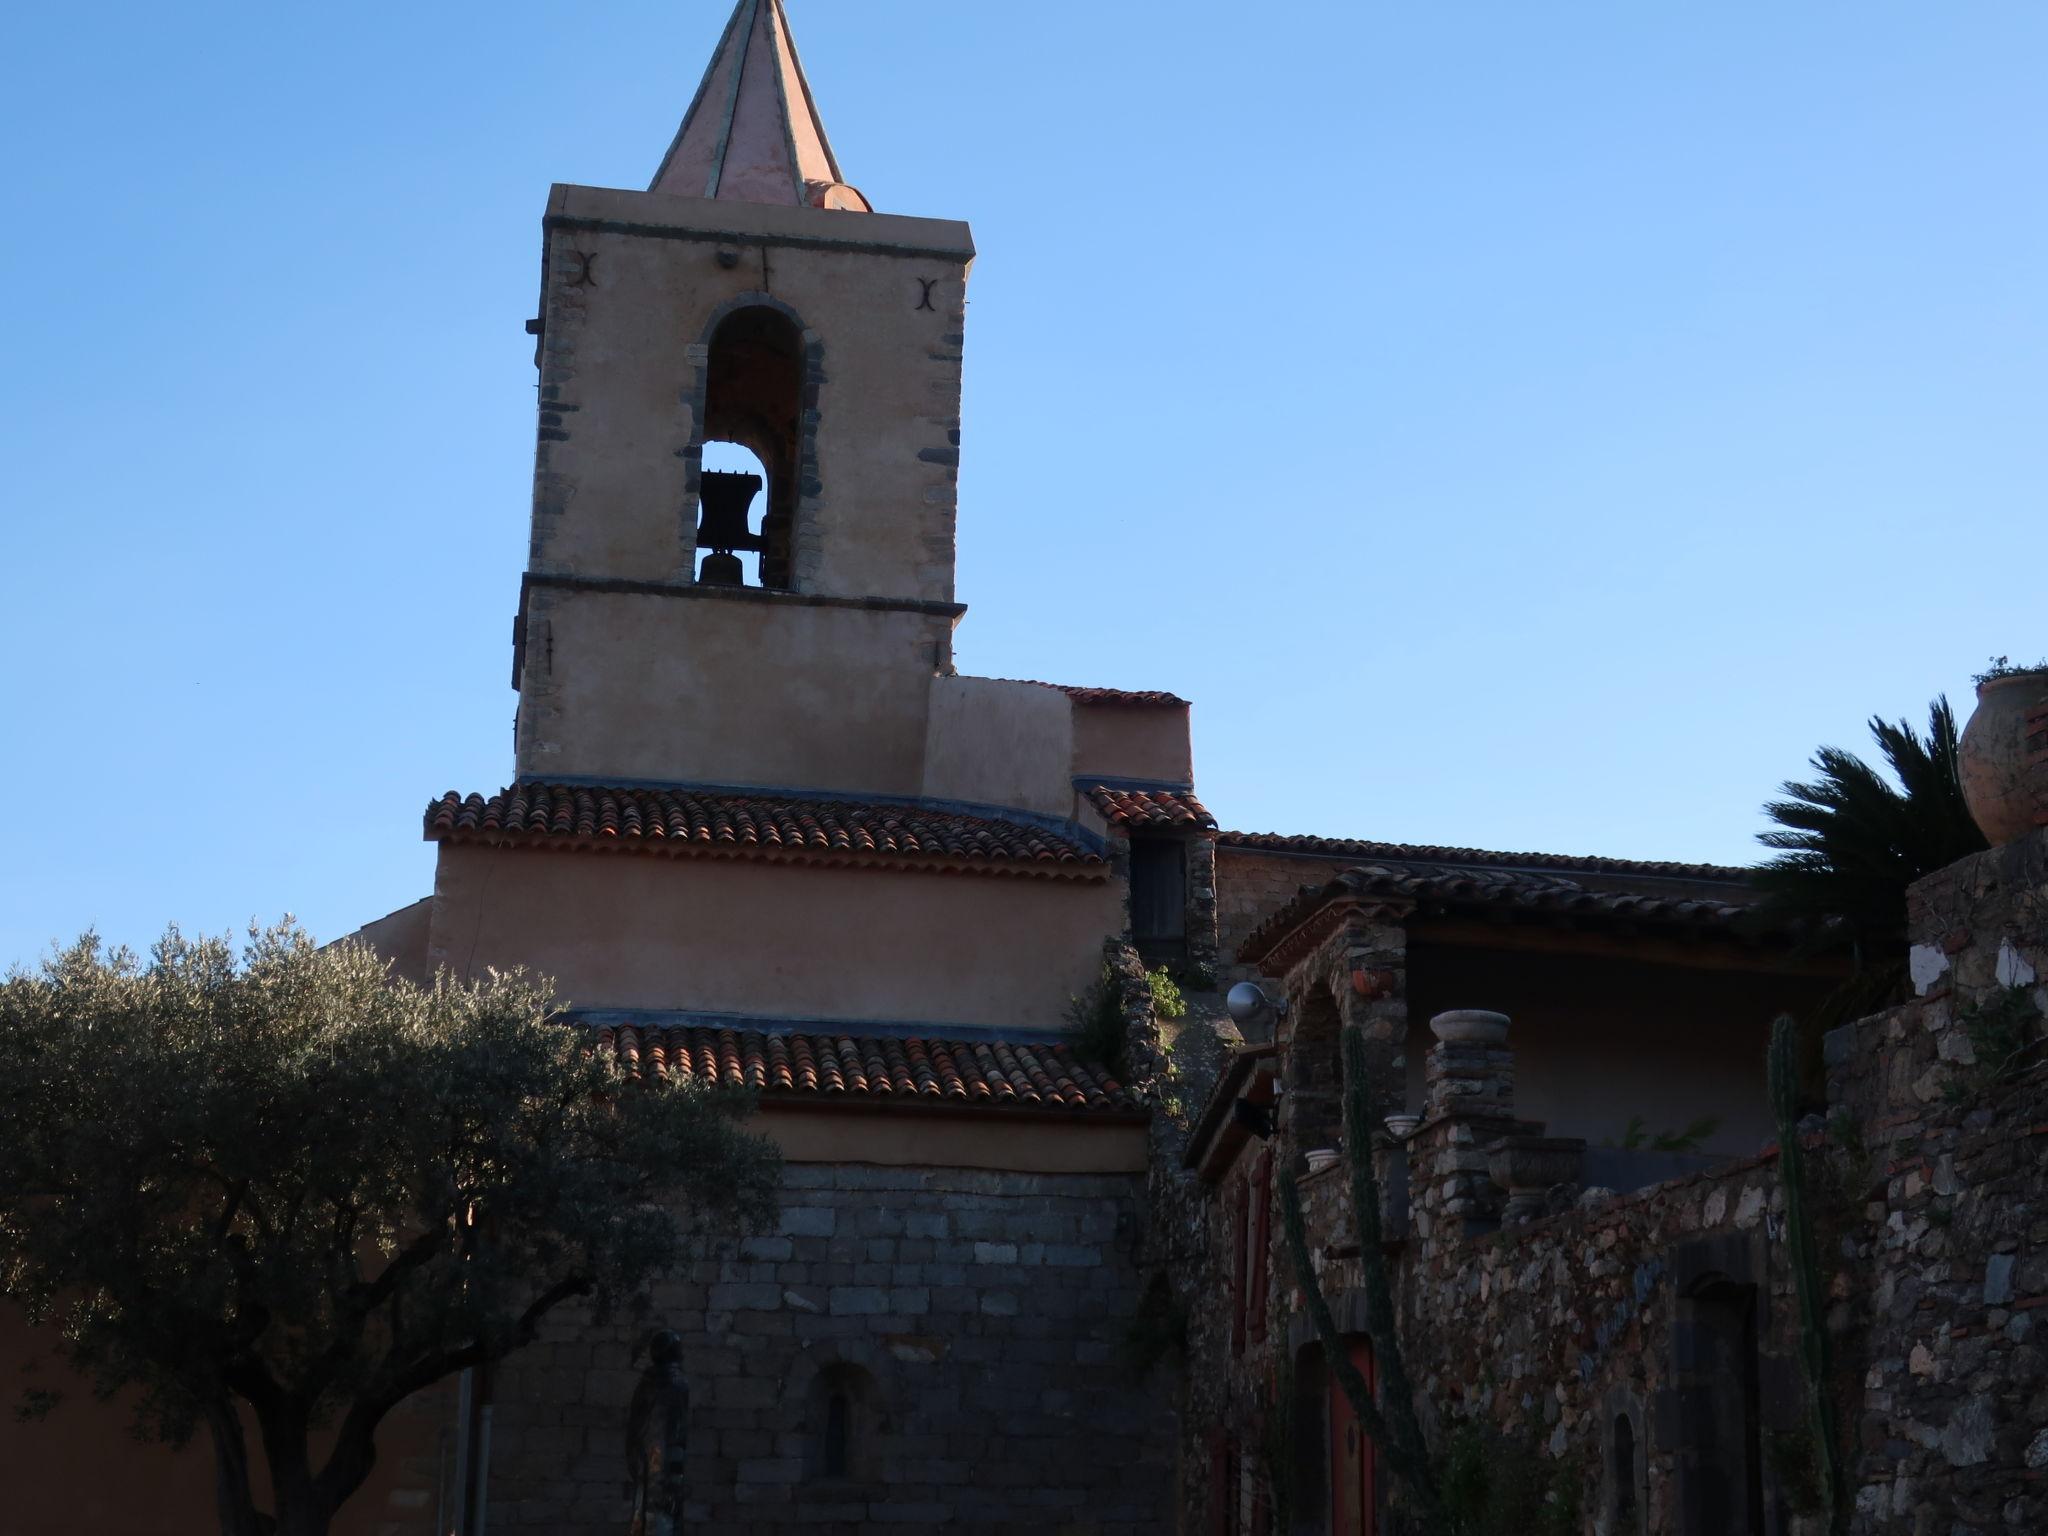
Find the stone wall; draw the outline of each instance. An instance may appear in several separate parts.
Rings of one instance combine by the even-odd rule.
[[[1857,1299],[1867,1366],[1852,1530],[1860,1536],[2048,1530],[2048,1175],[2048,1070],[2044,1070],[2041,1017],[2048,1002],[2048,830],[1965,861],[1915,886],[1909,910],[1917,1000],[1829,1036],[1827,1054],[1838,1136],[1854,1138],[1867,1189],[1866,1224],[1855,1240],[1868,1280]]]
[[[493,1533],[612,1536],[626,1525],[622,1446],[627,1405],[641,1364],[633,1350],[657,1326],[673,1327],[686,1339],[685,1370],[692,1389],[688,1528],[733,1533],[831,1529],[880,1536],[905,1531],[1158,1533],[1169,1529],[1171,1424],[1163,1380],[1135,1386],[1119,1355],[1141,1296],[1136,1249],[1142,1182],[1136,1176],[1044,1175],[846,1165],[787,1167],[780,1231],[700,1259],[656,1291],[649,1319],[598,1324],[585,1314],[551,1323],[542,1341],[509,1362],[494,1390],[490,1522]],[[849,1476],[831,1476],[822,1462],[826,1389],[846,1392],[855,1415]]]
[[[1513,1052],[1472,1033],[1432,1047],[1423,1124],[1375,1150],[1387,1196],[1388,1253],[1418,1414],[1437,1455],[1461,1433],[1484,1437],[1491,1466],[1531,1468],[1529,1529],[1641,1536],[1819,1536],[1825,1504],[1777,1148],[1619,1197],[1553,1172],[1542,1191],[1506,1155],[1570,1160],[1578,1143],[1533,1139],[1543,1127],[1515,1117]],[[2048,833],[1963,862],[1914,887],[1911,910],[1918,998],[1829,1037],[1828,1114],[1803,1121],[1807,1206],[1814,1228],[1853,1536],[1979,1536],[2048,1529],[2048,1359],[2039,1330],[2048,1313],[2048,846]],[[1269,1315],[1238,1342],[1228,1264],[1258,1203],[1256,1143],[1206,1191],[1207,1291],[1190,1315],[1182,1503],[1186,1530],[1250,1533],[1269,1517],[1275,1493],[1292,1499],[1295,1531],[1319,1530],[1329,1489],[1312,1481],[1328,1388],[1313,1378],[1321,1355],[1276,1220],[1254,1262],[1269,1266]],[[1341,1166],[1301,1177],[1310,1252],[1343,1332],[1362,1333],[1363,1262]],[[1330,1069],[1323,1058],[1281,1064],[1290,1092],[1305,1090],[1271,1144],[1273,1170],[1301,1169],[1303,1120]],[[1282,1051],[1334,1054],[1334,1040],[1305,1036],[1306,1010],[1281,1031]],[[1365,1029],[1370,1058],[1386,1049],[1350,999],[1343,1027]],[[1301,963],[1319,975],[1354,933]],[[1280,1407],[1291,1394],[1294,1430],[1286,1441]]]
[[[1231,845],[1226,837],[1218,842],[1216,853],[1216,897],[1218,948],[1223,966],[1234,966],[1238,949],[1260,923],[1291,901],[1304,885],[1320,885],[1361,861],[1356,857],[1277,854]]]

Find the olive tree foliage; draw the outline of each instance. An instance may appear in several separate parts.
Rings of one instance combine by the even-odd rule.
[[[138,1433],[180,1445],[204,1426],[215,1450],[217,1501],[224,1536],[319,1536],[372,1469],[378,1423],[412,1393],[522,1347],[554,1308],[585,1297],[601,1310],[642,1297],[646,1283],[676,1262],[693,1233],[750,1228],[773,1215],[781,1165],[772,1143],[743,1129],[751,1100],[730,1091],[633,1083],[559,1017],[547,988],[515,974],[421,986],[394,978],[373,951],[353,941],[319,949],[291,925],[252,932],[245,948],[168,933],[145,963],[88,936],[41,967],[0,981],[0,1291],[57,1332],[58,1352],[104,1396],[135,1389]],[[270,1510],[258,1508],[245,1425],[253,1426],[271,1488]]]

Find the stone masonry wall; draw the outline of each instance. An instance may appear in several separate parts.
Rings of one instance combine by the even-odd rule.
[[[1504,1226],[1488,1148],[1541,1129],[1513,1117],[1511,1035],[1505,1051],[1436,1048],[1428,1119],[1402,1143],[1381,1142],[1382,1184],[1406,1192],[1387,1233],[1417,1410],[1439,1455],[1466,1423],[1536,1468],[1564,1521],[1540,1526],[1608,1536],[1711,1536],[1752,1528],[1773,1536],[1815,1536],[1826,1527],[1777,1150],[1623,1196],[1566,1185],[1549,1191],[1548,1216]],[[1805,1121],[1806,1206],[1813,1219],[1854,1536],[1990,1536],[2048,1530],[2048,1094],[2048,829],[2021,843],[1964,861],[1914,887],[1911,906],[1917,1000],[1836,1032],[1827,1043],[1829,1116]],[[1307,1359],[1314,1336],[1276,1231],[1267,1325],[1234,1352],[1226,1295],[1199,1298],[1190,1321],[1189,1450],[1207,1433],[1232,1453],[1222,1463],[1189,1460],[1180,1499],[1191,1529],[1252,1531],[1278,1462],[1263,1455],[1285,1363]],[[1343,1330],[1360,1329],[1361,1259],[1341,1166],[1301,1180],[1311,1254]],[[1242,1165],[1211,1191],[1204,1236],[1218,1254],[1241,1241]],[[1334,1052],[1334,1041],[1283,1037],[1283,1049]],[[1274,1166],[1301,1166],[1283,1130]],[[1304,1063],[1285,1061],[1290,1085],[1317,1080]]]
[[[1239,947],[1261,922],[1292,900],[1304,885],[1320,885],[1359,862],[1357,857],[1288,855],[1245,849],[1219,842],[1215,851],[1215,890],[1218,952],[1221,964],[1227,968],[1234,965]]]
[[[1897,1536],[1931,1530],[1950,1536],[2048,1530],[2048,1071],[2041,1032],[2048,990],[2048,830],[1965,861],[1916,885],[1909,908],[1917,1001],[1835,1032],[1826,1043],[1837,1132],[1857,1141],[1867,1201],[1857,1254],[1867,1268],[1867,1354],[1852,1530],[1859,1536]]]
[[[1134,1253],[1142,1185],[1136,1176],[1041,1175],[942,1169],[790,1165],[779,1231],[701,1258],[656,1291],[650,1318],[597,1324],[584,1314],[550,1324],[542,1341],[509,1362],[495,1389],[490,1509],[492,1531],[614,1536],[625,1524],[623,1441],[626,1409],[641,1366],[634,1349],[657,1326],[681,1332],[692,1399],[687,1528],[732,1533],[827,1529],[876,1536],[915,1531],[1161,1533],[1168,1529],[1172,1427],[1163,1378],[1136,1387],[1116,1356],[1140,1297]],[[821,1461],[826,1389],[845,1389],[855,1402],[851,1475],[828,1478]]]

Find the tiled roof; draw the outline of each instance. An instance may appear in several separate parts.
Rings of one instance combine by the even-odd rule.
[[[1304,885],[1297,897],[1258,926],[1240,948],[1239,959],[1249,964],[1296,945],[1297,936],[1307,934],[1319,912],[1360,904],[1417,908],[1433,914],[1495,915],[1540,914],[1635,923],[1671,931],[1726,929],[1756,913],[1752,902],[1597,888],[1567,875],[1420,862],[1408,864],[1368,864],[1346,871],[1322,885]]]
[[[1109,784],[1093,784],[1086,790],[1093,804],[1112,825],[1147,827],[1186,827],[1213,828],[1216,824],[1214,817],[1190,790],[1124,788]]]
[[[521,782],[492,797],[444,795],[425,810],[425,837],[436,841],[660,853],[672,856],[749,857],[813,864],[864,864],[1064,877],[1099,876],[1107,869],[1102,856],[1079,840],[1033,823],[922,805],[805,798],[698,789],[616,788]]]
[[[1189,701],[1170,692],[1155,690],[1124,690],[1112,688],[1066,685],[1031,679],[996,679],[995,681],[1015,682],[1061,692],[1077,703],[1149,707],[1189,707]]]
[[[1366,860],[1393,860],[1514,867],[1547,870],[1746,883],[1751,870],[1736,866],[1489,850],[1458,847],[1413,845],[1328,837],[1220,831],[1217,845],[1262,851]]]
[[[1030,1108],[1084,1112],[1136,1111],[1139,1105],[1122,1085],[1081,1062],[1066,1044],[993,1041],[952,1041],[709,1028],[709,1027],[604,1026],[596,1032],[600,1048],[612,1050],[629,1075],[755,1088],[767,1099],[787,1097],[816,1102],[855,1102],[942,1107]]]

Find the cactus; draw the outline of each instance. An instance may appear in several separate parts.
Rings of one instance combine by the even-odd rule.
[[[1354,1030],[1346,1030],[1342,1036],[1344,1143],[1358,1233],[1368,1330],[1380,1383],[1378,1402],[1349,1358],[1310,1256],[1298,1185],[1291,1170],[1280,1175],[1279,1191],[1284,1233],[1297,1280],[1318,1333],[1327,1366],[1364,1430],[1412,1502],[1420,1530],[1430,1536],[1446,1530],[1442,1503],[1416,1413],[1399,1340],[1381,1228],[1380,1191],[1372,1160],[1369,1108],[1372,1101],[1362,1045]]]
[[[1806,1206],[1804,1151],[1797,1126],[1796,1092],[1799,1073],[1799,1033],[1793,1018],[1781,1015],[1773,1024],[1767,1059],[1769,1093],[1778,1133],[1780,1178],[1785,1198],[1788,1259],[1793,1273],[1799,1310],[1801,1358],[1808,1385],[1813,1434],[1818,1454],[1820,1479],[1830,1531],[1839,1531],[1847,1508],[1837,1437],[1829,1338],[1822,1313],[1821,1284],[1811,1219]]]

